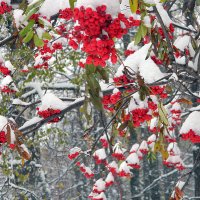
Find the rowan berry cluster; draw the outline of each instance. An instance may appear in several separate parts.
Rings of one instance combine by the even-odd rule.
[[[1,131],[0,134],[0,143],[6,143],[7,141],[6,137],[6,133],[3,131]]]
[[[6,2],[1,2],[0,5],[0,15],[4,15],[3,14],[11,11],[12,9],[11,5],[10,7]]]
[[[95,66],[99,66],[106,67],[106,61],[110,60],[114,65],[117,61],[117,54],[114,43],[113,38],[122,38],[123,35],[127,33],[129,28],[133,26],[140,26],[140,20],[134,20],[131,16],[128,20],[123,13],[119,13],[115,19],[111,15],[106,13],[106,6],[102,5],[97,7],[95,11],[91,8],[84,8],[83,6],[79,8],[75,8],[72,13],[71,9],[67,9],[60,11],[60,18],[68,20],[72,18],[75,21],[79,23],[76,25],[68,36],[69,40],[69,45],[73,47],[74,49],[78,49],[79,45],[83,46],[81,48],[87,55],[86,64],[94,64]]]
[[[38,115],[39,115],[44,118],[44,119],[49,117],[55,114],[58,114],[62,111],[58,109],[53,110],[55,109],[48,108],[47,110],[44,110],[40,111],[38,107],[37,109],[38,111]],[[55,117],[55,118],[48,122],[51,123],[57,122],[61,119],[59,117]]]
[[[196,131],[194,131],[191,129],[186,133],[181,134],[181,138],[184,140],[189,140],[193,143],[200,143],[200,136],[199,135],[194,132]]]
[[[104,107],[104,109],[108,110],[112,112],[114,109],[114,105],[120,100],[121,96],[121,92],[117,92],[111,95],[107,95],[103,96],[102,102]]]
[[[146,121],[148,121],[152,119],[152,117],[149,113],[149,109],[147,108],[137,108],[133,110],[132,109],[131,113],[133,125],[136,127],[139,127],[141,124],[142,123]]]
[[[0,71],[4,76],[5,74],[5,76],[10,74],[11,72],[8,68],[4,66],[0,63]]]
[[[113,80],[116,86],[117,84],[117,86],[120,85],[126,85],[130,83],[133,83],[133,80],[131,80],[124,74],[118,77],[114,77]]]
[[[150,93],[153,95],[157,95],[161,98],[163,99],[167,98],[167,94],[165,90],[167,88],[164,86],[151,86],[150,89]]]
[[[15,93],[16,93],[16,90],[9,88],[9,86],[4,86],[2,87],[1,88],[1,92],[10,94]]]

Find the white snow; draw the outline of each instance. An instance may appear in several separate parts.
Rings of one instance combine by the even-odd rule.
[[[8,87],[15,91],[19,91],[18,90],[16,86],[13,81],[12,77],[9,75],[6,76],[6,77],[2,79],[0,87],[1,85],[1,87],[8,86],[10,86]]]
[[[184,51],[185,48],[187,48],[190,42],[190,36],[186,35],[182,36],[178,36],[174,43],[174,46],[177,46],[175,47],[182,51]]]
[[[19,99],[13,99],[12,104],[15,105],[19,105],[26,106],[31,104],[32,103],[28,103],[23,101]]]
[[[144,61],[141,64],[140,62],[139,70],[140,74],[144,79],[145,82],[149,84],[154,82],[158,80],[163,78],[166,75],[160,71],[159,67],[155,64],[151,58],[148,58],[148,59]]]
[[[99,191],[104,191],[105,189],[105,181],[101,178],[97,180],[94,185],[93,189],[97,189]]]
[[[12,65],[10,61],[5,61],[5,67],[7,68],[12,72],[14,70],[14,66]]]
[[[8,122],[7,118],[3,116],[0,115],[0,131],[6,131],[6,125]]]
[[[130,164],[138,164],[139,166],[139,159],[137,154],[135,153],[131,153],[126,159],[127,163]]]
[[[80,152],[82,150],[78,147],[73,147],[75,148],[70,149],[70,154],[73,154],[77,152]]]
[[[194,63],[194,67],[193,68],[196,72],[198,68],[198,62],[200,55],[200,54],[199,52],[195,58]]]
[[[49,109],[47,108],[53,109],[57,109],[62,110],[67,107],[67,104],[57,97],[52,93],[47,93],[42,97],[41,102],[41,106],[40,104],[39,109],[41,111]]]
[[[164,8],[162,4],[160,3],[156,3],[156,7],[162,19],[165,26],[169,27],[170,23],[172,23],[172,21],[169,16],[167,12]]]
[[[107,176],[105,180],[106,183],[113,182],[114,182],[114,177],[111,172],[107,175]]]
[[[9,6],[11,4],[11,0],[0,0],[0,3],[3,2],[7,3]]]
[[[43,28],[39,27],[37,29],[36,27],[36,32],[39,38],[42,38],[42,36],[45,31]]]
[[[175,155],[180,155],[180,153],[181,153],[177,143],[175,142],[173,142],[169,144],[167,150],[170,154],[170,152],[173,153]]]
[[[58,13],[60,9],[64,9],[71,6],[69,6],[69,1],[67,0],[68,1],[64,0],[53,0],[55,1],[49,0],[45,0],[41,7],[40,6],[39,13],[41,13],[44,17],[45,15],[48,19],[49,18],[54,15]]]
[[[188,133],[190,130],[190,129],[194,131],[197,135],[200,135],[200,113],[199,111],[195,111],[191,113],[187,118],[183,124],[180,130],[180,134]]]
[[[181,109],[181,105],[177,102],[175,102],[172,106],[171,110],[173,110],[180,111]]]
[[[128,108],[129,111],[131,111],[137,108],[141,108],[142,109],[147,107],[147,101],[146,100],[142,101],[141,102],[140,97],[138,91],[137,93],[133,94],[130,102]]]
[[[105,149],[103,148],[101,149],[99,149],[94,152],[93,156],[97,156],[99,158],[97,159],[103,160],[107,157],[106,154]]]
[[[23,150],[24,151],[28,153],[29,155],[29,152],[27,148],[24,144],[21,144],[20,146]]]
[[[102,5],[106,5],[107,7],[107,8],[106,12],[110,14],[113,17],[117,17],[117,16],[120,11],[120,5],[119,0],[111,0],[113,1],[109,0],[77,0],[76,7],[78,7],[78,8],[82,6],[86,7],[84,8],[91,7],[93,9],[97,9],[95,8]]]
[[[137,152],[138,148],[139,150],[139,144],[137,142],[135,145],[134,143],[130,150],[130,153],[133,153]]]
[[[24,18],[23,13],[24,11],[20,9],[16,9],[13,11],[13,15],[15,22],[15,26],[16,24],[17,30],[21,25],[22,23],[23,25]]]
[[[127,165],[127,162],[125,161],[123,161],[120,166],[119,168],[119,172],[122,172],[123,171],[128,174],[131,174],[131,170],[130,172],[131,167]]]
[[[117,174],[118,172],[118,166],[116,162],[117,161],[113,161],[107,165],[108,168],[112,168],[116,169]]]
[[[34,124],[35,124],[43,119],[38,117],[33,117],[33,118],[24,123],[23,126],[20,127],[20,129],[22,129]]]
[[[150,142],[155,142],[156,140],[156,134],[152,134],[152,135],[148,137],[147,141]]]
[[[176,63],[183,65],[187,64],[186,63],[186,59],[185,56],[183,56],[181,57],[176,58],[175,56]]]
[[[146,59],[149,49],[151,45],[151,43],[147,44],[146,44],[141,48],[133,54],[129,55],[124,62],[124,65],[130,67],[132,71],[131,72],[131,73],[139,71],[138,70],[138,68],[141,63]]]
[[[148,145],[146,141],[144,139],[140,145],[139,150],[139,151],[146,150],[148,150]]]
[[[145,26],[149,28],[151,28],[151,20],[149,16],[145,16],[143,20]]]
[[[133,51],[137,51],[139,48],[140,47],[136,45],[135,46],[134,41],[133,41],[129,43],[127,49]]]

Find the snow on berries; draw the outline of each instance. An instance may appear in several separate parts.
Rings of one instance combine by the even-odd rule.
[[[179,148],[176,142],[173,142],[169,144],[167,150],[167,151],[169,155],[167,159],[163,161],[163,165],[164,164],[169,167],[174,167],[178,169],[179,170],[183,170],[184,168],[184,164],[180,156],[181,153]]]
[[[77,158],[79,155],[81,151],[82,150],[78,147],[73,147],[75,148],[70,149],[70,153],[68,154],[68,158],[71,160]]]
[[[135,153],[131,153],[126,159],[127,165],[133,168],[138,169],[140,168],[139,159],[137,154]]]
[[[101,178],[97,180],[94,185],[93,188],[92,192],[95,193],[100,193],[105,191],[106,186],[106,182]]]
[[[16,93],[18,90],[16,86],[13,81],[12,77],[9,75],[6,76],[6,77],[1,80],[0,88],[2,93],[7,93],[9,94]]]
[[[6,135],[6,126],[8,122],[7,118],[3,116],[0,115],[0,143],[6,143],[7,142]]]
[[[127,151],[125,149],[120,146],[120,143],[116,143],[114,147],[113,146],[113,151],[112,156],[118,160],[125,160],[124,151]]]
[[[147,141],[143,140],[141,144],[140,145],[138,150],[143,154],[147,154],[149,150],[148,146]]]
[[[100,137],[100,141],[102,145],[104,148],[108,148],[109,144],[108,139],[110,139],[110,135],[106,134],[108,135],[105,134],[104,135]],[[107,137],[108,137],[108,138],[107,139]]]
[[[135,144],[133,144],[130,150],[130,153],[136,153],[138,150],[140,145],[137,143]]]
[[[39,115],[44,118],[47,118],[53,115],[58,114],[65,108],[66,108],[67,105],[61,100],[53,94],[52,93],[48,93],[44,95],[41,100],[41,105],[37,108],[38,112],[37,111],[38,115]],[[61,119],[58,117],[53,118],[55,119],[50,120],[50,122],[57,122]]]
[[[126,161],[123,161],[120,166],[119,168],[119,172],[118,175],[122,177],[127,177],[127,178],[131,177],[132,173],[131,172],[131,167],[129,166],[128,165]]]
[[[2,59],[0,55],[0,72],[5,76],[10,75],[10,74],[13,70],[14,67],[13,66],[10,61],[4,61],[3,58]]]
[[[94,152],[93,155],[94,158],[97,165],[98,164],[105,163],[106,161],[105,160],[107,156],[104,148],[100,149],[99,149]]]
[[[112,173],[111,172],[109,173],[108,174],[105,180],[106,185],[104,186],[108,187],[114,184],[114,177]]]
[[[116,161],[113,161],[106,166],[109,171],[113,174],[118,174],[118,169],[119,171],[118,167],[118,163],[117,165]]]
[[[200,121],[200,112],[198,111],[193,111],[186,119],[184,123],[183,123],[181,128],[180,131],[180,135],[183,140],[189,140],[193,143],[200,143],[200,125],[199,127]]]
[[[94,177],[94,172],[90,169],[91,168],[84,165],[86,164],[78,162],[76,164],[79,168],[81,172],[82,172],[85,177],[89,179]]]

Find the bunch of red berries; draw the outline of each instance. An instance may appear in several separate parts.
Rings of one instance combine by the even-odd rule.
[[[0,15],[4,15],[3,14],[11,11],[12,7],[10,6],[5,2],[1,2],[0,5]]]
[[[123,35],[127,33],[129,28],[133,26],[140,26],[140,20],[135,20],[131,17],[132,18],[127,19],[124,14],[119,13],[117,18],[113,19],[111,15],[106,13],[106,6],[102,5],[97,7],[95,11],[91,8],[84,8],[83,6],[79,8],[75,8],[73,11],[73,17],[71,9],[67,9],[60,11],[60,18],[68,20],[72,18],[79,23],[75,26],[72,31],[68,36],[69,40],[69,45],[76,49],[77,49],[80,44],[82,44],[82,50],[87,53],[86,64],[94,64],[95,66],[99,66],[106,67],[106,61],[110,60],[114,65],[117,61],[117,55],[113,39],[116,38],[122,38]]]
[[[11,71],[6,67],[2,64],[4,63],[0,63],[0,72],[5,75],[5,76],[10,74]]]
[[[151,95],[159,95],[161,99],[162,98],[164,98],[162,99],[167,98],[167,93],[165,91],[166,87],[164,86],[151,86],[150,89]]]
[[[6,143],[7,142],[6,135],[4,131],[1,131],[0,134],[0,143]]]
[[[146,121],[148,121],[152,119],[152,117],[149,113],[149,109],[147,108],[137,108],[131,111],[131,112],[133,124],[135,127],[139,127],[141,124],[142,123]]]
[[[59,114],[61,111],[62,110],[56,109],[55,110],[50,108],[49,108],[46,110],[39,111],[39,108],[37,108],[38,112],[38,116],[39,115],[44,118],[44,119],[49,117],[55,114]],[[61,119],[58,117],[56,117],[50,121],[48,121],[54,123],[52,122],[57,122]]]
[[[117,85],[126,85],[133,82],[133,81],[128,79],[126,75],[125,74],[118,77],[114,77],[113,80],[116,86]]]
[[[8,87],[9,86],[4,86],[2,87],[1,88],[1,92],[6,93],[13,94],[11,93],[16,93],[16,90],[14,90]]]

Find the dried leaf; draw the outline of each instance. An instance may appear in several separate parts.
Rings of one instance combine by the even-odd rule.
[[[165,160],[167,159],[169,155],[167,151],[163,149],[161,151],[162,159]]]
[[[6,138],[8,146],[10,143],[11,145],[11,129],[9,125],[7,125],[6,130],[7,128]]]
[[[130,8],[132,13],[136,13],[136,12],[138,8],[138,0],[129,0]]]
[[[22,156],[24,159],[29,160],[30,160],[31,156],[28,152],[24,151],[23,150]]]
[[[192,102],[190,100],[183,98],[179,99],[178,98],[177,102],[189,105],[192,105]]]
[[[22,156],[22,168],[24,166],[25,162],[24,158]]]
[[[183,197],[183,192],[177,187],[175,187],[175,200],[181,200]]]

